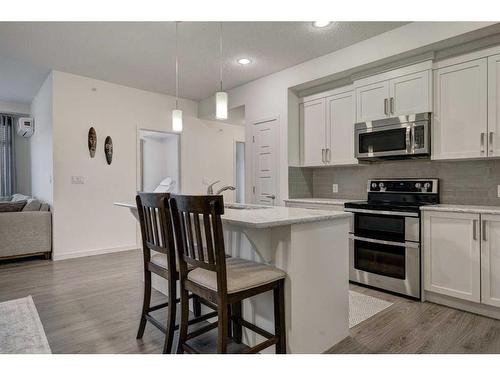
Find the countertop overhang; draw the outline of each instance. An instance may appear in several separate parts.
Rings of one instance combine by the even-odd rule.
[[[449,212],[466,213],[489,214],[500,214],[500,206],[473,205],[448,204],[437,204],[435,205],[421,206],[421,211],[442,211]]]
[[[332,220],[349,217],[352,215],[351,213],[339,211],[310,210],[310,209],[286,207],[279,206],[258,208],[252,205],[248,205],[253,209],[240,209],[226,208],[222,219],[223,223],[244,227],[257,229],[274,227],[313,222]],[[136,209],[136,205],[132,203],[115,202],[116,206],[126,207],[130,209]]]

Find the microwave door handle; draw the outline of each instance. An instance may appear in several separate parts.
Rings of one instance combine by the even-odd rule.
[[[406,127],[406,151],[407,153],[411,153],[411,132],[410,127]]]
[[[414,123],[411,127],[411,153],[414,154],[415,152],[416,145],[415,142],[415,127]]]

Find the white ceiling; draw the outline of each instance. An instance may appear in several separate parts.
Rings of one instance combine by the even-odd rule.
[[[0,101],[30,102],[50,70],[54,69],[160,93],[175,94],[174,62],[175,54],[175,27],[173,22],[93,22],[89,23],[51,22],[0,22]],[[329,53],[403,25],[403,22],[335,22],[325,29],[317,29],[307,22],[224,22],[223,27],[224,55],[224,89],[229,89],[316,57]],[[206,98],[218,89],[219,81],[219,24],[214,22],[181,22],[179,28],[180,97],[197,100]],[[235,62],[239,57],[247,57],[253,60],[252,64],[243,67]]]

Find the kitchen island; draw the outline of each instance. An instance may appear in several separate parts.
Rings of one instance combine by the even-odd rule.
[[[335,211],[324,211],[299,208],[227,204],[223,218],[226,252],[232,256],[239,257],[275,266],[286,272],[285,293],[287,340],[287,353],[322,353],[349,335],[348,260],[348,238],[350,213]],[[243,304],[244,318],[268,330],[273,331],[273,307],[272,292],[246,300]],[[252,345],[259,341],[258,336],[244,329],[244,341]],[[137,218],[135,204],[116,203],[116,205],[128,207]]]

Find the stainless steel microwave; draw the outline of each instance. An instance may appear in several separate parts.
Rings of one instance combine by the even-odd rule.
[[[367,122],[355,123],[355,151],[356,157],[360,160],[395,159],[418,158],[429,157],[431,152],[430,137],[431,113],[419,113],[421,114],[408,115]]]

